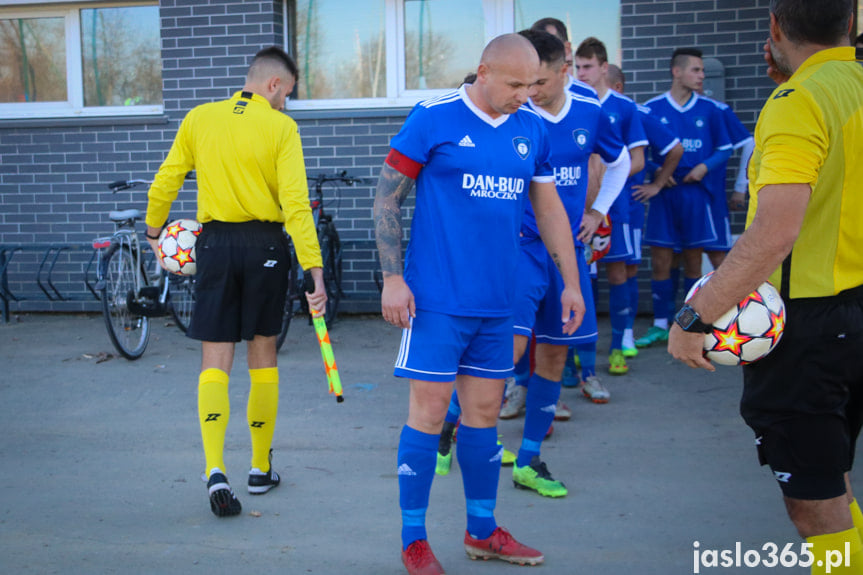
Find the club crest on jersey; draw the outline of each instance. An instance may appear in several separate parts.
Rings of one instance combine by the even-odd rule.
[[[522,160],[526,159],[529,155],[531,150],[531,143],[529,139],[525,137],[513,137],[513,143],[515,150],[517,154]]]
[[[580,149],[584,149],[588,143],[589,135],[589,131],[584,129],[577,129],[573,131],[573,139]]]
[[[704,127],[706,123],[703,117],[696,117],[694,123],[695,121],[695,126],[698,128],[702,128]]]

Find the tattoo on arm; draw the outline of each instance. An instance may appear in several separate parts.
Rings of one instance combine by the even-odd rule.
[[[402,233],[401,214],[401,206],[404,201],[414,186],[414,180],[402,174],[390,166],[385,164],[379,177],[374,204],[374,216],[376,240],[382,271],[385,277],[389,275],[402,275],[403,269],[401,250]]]
[[[558,253],[554,252],[555,253],[550,253],[550,257],[551,257],[556,267],[559,271],[562,271],[561,262],[560,257]]]

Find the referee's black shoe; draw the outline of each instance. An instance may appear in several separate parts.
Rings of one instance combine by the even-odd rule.
[[[248,482],[248,492],[253,495],[259,495],[267,493],[271,489],[279,485],[280,481],[280,476],[272,469],[272,450],[270,450],[269,457],[270,468],[266,473],[257,468],[252,468],[249,473]]]
[[[234,516],[241,513],[242,507],[229,485],[226,477],[218,468],[214,468],[211,473],[207,484],[211,509],[214,514],[218,517]]]

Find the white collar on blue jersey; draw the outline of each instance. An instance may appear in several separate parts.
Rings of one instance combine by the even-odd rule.
[[[695,106],[696,102],[699,100],[699,96],[696,92],[692,92],[692,94],[690,98],[684,106],[680,106],[676,101],[669,91],[664,94],[665,98],[672,107],[679,112],[683,113],[688,111]]]
[[[504,114],[496,118],[493,118],[475,105],[466,91],[468,85],[466,84],[461,86],[458,90],[459,93],[466,106],[480,119],[491,126],[497,128],[507,121],[510,115]]]
[[[569,114],[572,104],[573,99],[571,94],[567,92],[564,104],[560,111],[555,115],[553,115],[544,109],[534,104],[532,100],[528,101],[529,108],[545,120],[553,124],[556,124],[560,122]]]

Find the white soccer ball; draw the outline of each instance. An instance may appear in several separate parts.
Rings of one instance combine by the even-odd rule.
[[[187,219],[179,219],[168,224],[161,233],[159,239],[159,257],[171,273],[187,276],[196,274],[196,253],[195,246],[196,240],[202,229],[201,224],[195,220]]]
[[[712,331],[705,335],[704,345],[705,355],[713,362],[724,365],[744,365],[759,360],[772,351],[781,339],[785,324],[785,305],[780,295],[770,282],[764,282],[757,289],[714,322]],[[714,272],[710,272],[698,280],[686,295],[686,302],[708,281]]]

